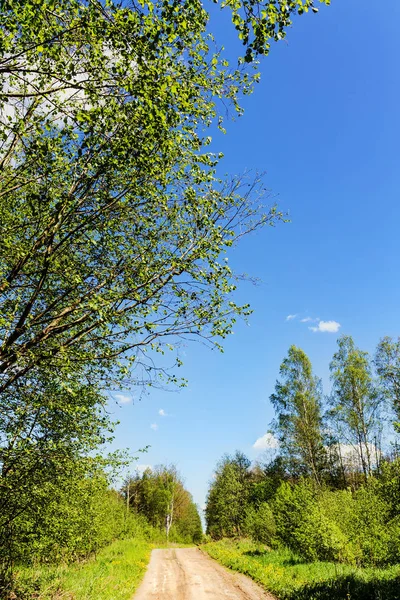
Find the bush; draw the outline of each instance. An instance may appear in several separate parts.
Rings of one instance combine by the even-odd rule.
[[[276,546],[276,528],[275,519],[271,508],[268,503],[265,502],[260,504],[259,508],[249,507],[246,512],[246,516],[245,520],[244,529],[245,534],[251,538],[256,542],[259,542],[271,547]]]
[[[44,503],[41,511],[27,510],[15,521],[15,536],[16,542],[13,554],[18,560],[25,562],[66,562],[87,556],[114,540],[124,535],[126,526],[124,504],[119,494],[109,489],[106,478],[100,474],[80,479],[70,479],[57,486],[50,484],[43,487],[42,494],[52,500]]]
[[[335,521],[326,514],[320,501],[320,496],[309,482],[303,481],[296,485],[292,485],[285,483],[279,488],[274,501],[274,512],[277,525],[277,531],[280,541],[308,561],[325,560],[331,560],[352,562],[353,558],[348,539]]]

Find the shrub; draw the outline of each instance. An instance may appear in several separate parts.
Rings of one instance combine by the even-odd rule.
[[[309,482],[303,481],[296,485],[292,485],[285,483],[280,487],[275,498],[274,507],[279,540],[308,561],[321,560],[353,561],[352,551],[348,546],[348,538],[333,519],[326,513],[320,500],[320,495]]]
[[[259,542],[271,547],[276,546],[276,528],[275,519],[271,508],[268,503],[265,502],[260,504],[259,508],[250,507],[247,509],[244,527],[245,534],[252,538],[254,541]]]

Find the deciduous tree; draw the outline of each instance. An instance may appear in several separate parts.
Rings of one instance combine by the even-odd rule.
[[[270,398],[276,413],[276,419],[274,427],[279,440],[281,453],[285,458],[291,472],[297,475],[310,475],[319,486],[321,482],[322,474],[326,464],[326,455],[323,444],[322,425],[322,388],[321,381],[313,374],[310,360],[303,350],[295,346],[291,346],[287,356],[283,361],[280,368],[281,381],[276,382],[275,391]]]
[[[215,472],[215,476],[210,486],[207,498],[206,510],[207,532],[216,538],[233,536],[242,534],[246,514],[246,510],[249,498],[251,481],[250,462],[241,452],[236,452],[234,456],[225,456],[219,463]]]
[[[381,427],[380,414],[383,398],[374,380],[369,355],[355,346],[352,336],[341,336],[338,341],[338,349],[334,356],[330,366],[333,387],[330,401],[334,426],[339,438],[339,443],[345,444],[354,449],[358,457],[358,463],[366,479],[371,476],[374,466],[379,460],[379,455]]]
[[[389,337],[385,337],[379,342],[374,361],[375,366],[382,385],[385,391],[396,420],[395,427],[400,432],[400,337],[396,341]]]

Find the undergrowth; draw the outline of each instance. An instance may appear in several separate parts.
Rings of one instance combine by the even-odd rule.
[[[226,566],[249,576],[281,600],[400,600],[400,565],[384,569],[372,568],[358,568],[348,565],[325,562],[304,562],[290,550],[284,549],[270,551],[247,540],[224,540],[204,544],[202,547],[210,556]]]

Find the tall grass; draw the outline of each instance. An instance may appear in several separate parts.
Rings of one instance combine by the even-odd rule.
[[[247,540],[223,540],[206,544],[201,547],[211,556],[225,566],[249,576],[275,595],[281,600],[400,600],[400,565],[385,569],[366,568],[361,569],[348,565],[326,562],[305,562],[289,550],[283,549],[270,551]]]
[[[63,600],[130,600],[145,573],[153,545],[148,541],[141,539],[118,540],[100,551],[96,556],[85,562],[61,566],[22,567],[17,573],[15,598],[19,600],[30,600],[34,598],[41,600],[48,600],[52,599]]]

